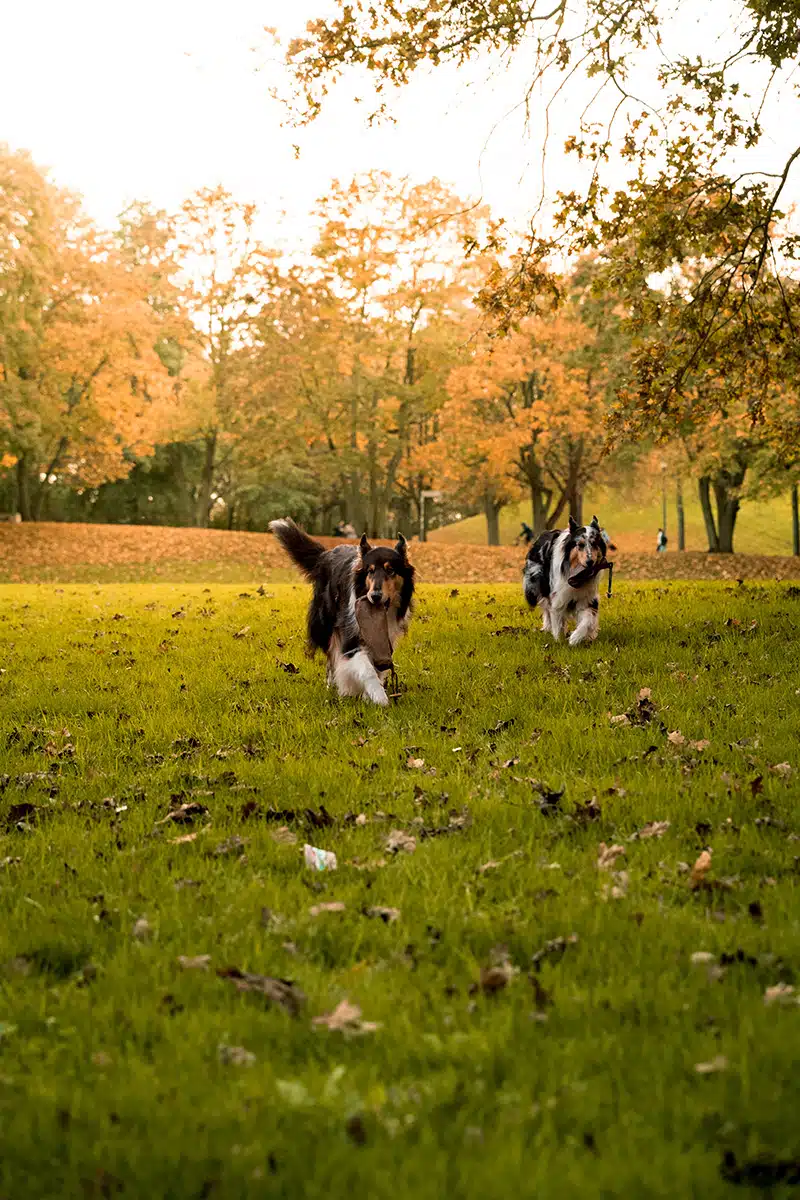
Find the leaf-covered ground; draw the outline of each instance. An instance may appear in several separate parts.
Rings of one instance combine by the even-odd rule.
[[[0,588],[0,1195],[10,1197],[315,1197],[658,1196],[787,1194],[800,1177],[796,1063],[800,1054],[799,589],[790,585],[626,585],[603,611],[599,642],[579,651],[545,641],[514,586],[423,587],[413,630],[397,655],[402,695],[387,712],[336,700],[302,650],[303,588],[154,585]],[[319,873],[304,864],[304,843],[337,855],[337,870]]]
[[[117,526],[43,523],[18,526],[0,523],[0,582],[149,582],[155,579],[167,582],[276,583],[300,578],[270,534],[165,527]],[[625,539],[618,537],[617,578],[636,581],[660,579],[712,580],[775,580],[800,579],[800,558],[763,555],[727,555],[627,552]],[[429,583],[518,583],[526,549],[510,546],[463,545],[434,542],[413,545],[412,555],[422,581]],[[336,544],[333,539],[320,539],[328,545]]]

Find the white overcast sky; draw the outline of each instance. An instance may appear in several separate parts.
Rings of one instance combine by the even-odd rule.
[[[485,63],[465,70],[439,69],[395,97],[396,126],[366,127],[367,105],[352,103],[357,82],[336,91],[322,117],[308,129],[281,128],[282,111],[269,95],[269,86],[279,80],[280,68],[263,26],[274,26],[287,35],[301,31],[307,18],[325,11],[325,0],[69,0],[8,0],[0,6],[0,141],[29,150],[59,183],[83,194],[89,212],[105,226],[135,197],[172,209],[196,188],[222,183],[239,198],[256,202],[263,209],[267,228],[281,209],[289,215],[287,229],[301,236],[309,209],[333,177],[345,178],[374,167],[423,181],[436,176],[467,197],[484,199],[513,225],[521,225],[535,202],[539,180],[536,144],[525,144],[520,113],[507,117],[522,93],[525,63],[497,71],[487,85]],[[763,158],[780,157],[800,125],[795,98],[787,109],[778,104]],[[549,167],[550,187],[569,185],[574,168],[557,152]],[[570,111],[557,118],[554,145],[561,144],[579,106],[573,102]],[[693,1],[685,11],[702,42],[704,6]],[[731,0],[714,0],[716,16]]]

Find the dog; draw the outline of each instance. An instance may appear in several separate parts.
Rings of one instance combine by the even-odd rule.
[[[328,550],[287,518],[270,522],[270,528],[282,546],[313,586],[307,621],[308,647],[311,657],[320,648],[327,657],[327,684],[335,688],[340,696],[365,697],[377,705],[386,706],[389,702],[384,683],[391,667],[391,653],[408,628],[414,592],[415,570],[408,560],[406,539],[400,534],[394,547],[372,547],[364,534],[357,545],[341,545]],[[375,630],[376,624],[381,625],[388,652],[376,661],[368,643],[375,643],[368,630]],[[363,631],[357,618],[360,603],[367,606]],[[385,628],[376,618],[385,613]]]
[[[549,632],[558,641],[568,620],[574,617],[577,625],[568,640],[571,646],[596,640],[599,628],[598,571],[605,564],[608,545],[595,515],[590,525],[581,527],[571,516],[567,530],[542,532],[528,551],[523,571],[523,589],[526,600],[532,608],[539,606],[543,609],[543,632]]]

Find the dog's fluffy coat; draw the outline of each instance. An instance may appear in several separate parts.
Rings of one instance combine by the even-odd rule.
[[[308,535],[289,518],[271,522],[270,528],[293,560],[313,585],[307,624],[309,647],[312,655],[317,648],[326,653],[328,682],[342,696],[364,696],[378,705],[388,705],[384,682],[391,663],[374,663],[362,638],[357,618],[356,602],[363,598],[377,608],[386,610],[389,643],[393,649],[407,629],[414,589],[414,568],[408,561],[405,540],[401,535],[395,547],[372,547],[364,535],[358,545],[341,545],[329,550]]]
[[[596,515],[589,526],[581,526],[571,518],[568,529],[560,531],[548,531],[540,535],[528,551],[523,572],[523,588],[526,600],[533,607],[540,606],[543,612],[543,630],[559,640],[568,619],[573,616],[577,625],[568,640],[572,646],[596,639],[599,627],[598,575],[579,588],[570,585],[569,579],[584,570],[605,560],[607,547]]]

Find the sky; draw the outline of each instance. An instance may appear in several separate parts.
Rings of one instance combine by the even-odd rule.
[[[304,238],[312,205],[334,176],[343,179],[375,167],[421,182],[436,176],[466,198],[486,201],[514,227],[521,227],[537,200],[540,183],[537,136],[526,144],[518,103],[525,81],[525,61],[499,68],[485,61],[459,70],[447,66],[423,76],[393,100],[394,125],[366,126],[367,105],[353,102],[361,80],[336,89],[321,118],[307,129],[283,127],[283,108],[270,98],[270,86],[281,81],[282,65],[263,27],[272,26],[288,37],[301,31],[307,18],[324,14],[327,0],[139,0],[19,0],[0,6],[0,43],[4,48],[0,85],[0,140],[28,151],[62,185],[81,193],[92,216],[105,226],[134,198],[173,210],[196,188],[222,183],[239,199],[255,202],[263,212],[264,236],[284,212],[283,233],[272,244]],[[558,151],[588,84],[555,119],[549,186],[571,186],[577,177],[575,165]],[[764,163],[790,144],[794,122],[782,108],[763,150]],[[702,43],[705,7],[692,1],[687,11]],[[716,19],[731,0],[714,0]]]

